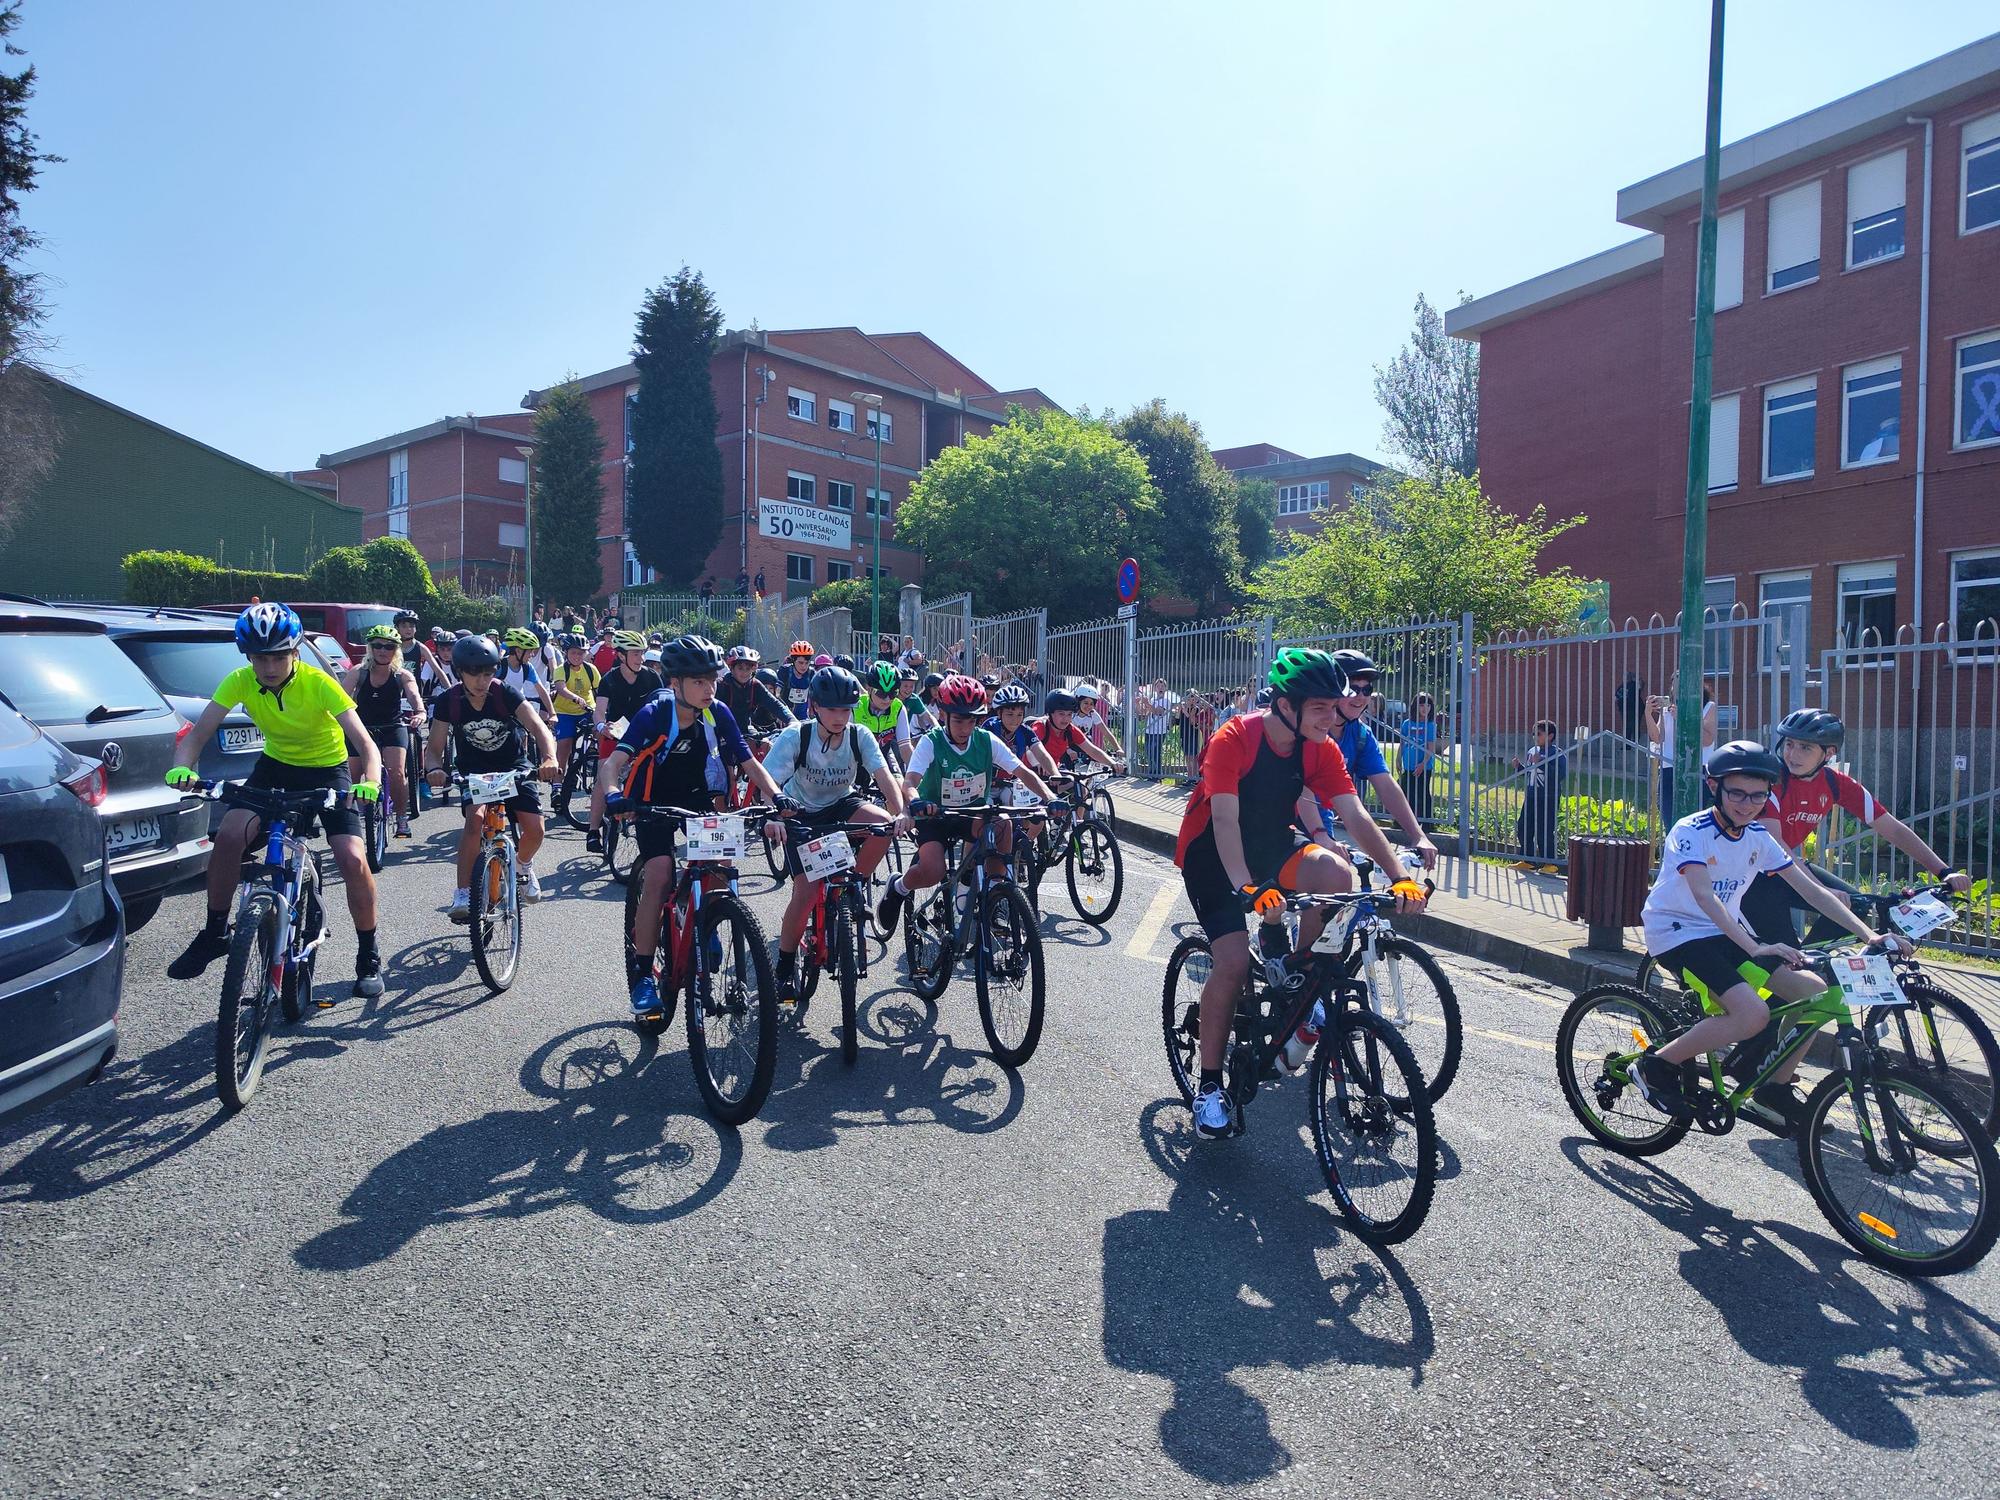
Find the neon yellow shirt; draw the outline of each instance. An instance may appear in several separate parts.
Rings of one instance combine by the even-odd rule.
[[[586,662],[575,667],[566,666],[554,675],[551,684],[555,709],[558,714],[587,714],[592,712],[596,693],[600,680],[600,674],[595,667]]]
[[[300,660],[289,683],[275,693],[261,687],[250,664],[229,673],[218,685],[212,698],[226,709],[241,706],[264,736],[264,753],[274,760],[289,765],[321,768],[345,765],[347,758],[345,738],[335,716],[356,706],[337,680],[316,666]]]

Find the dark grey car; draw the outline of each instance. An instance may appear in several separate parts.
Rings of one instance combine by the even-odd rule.
[[[164,896],[202,885],[210,851],[207,802],[178,794],[163,782],[180,736],[189,728],[133,662],[111,642],[102,621],[75,610],[0,598],[0,699],[75,754],[103,762],[109,789],[97,811],[104,828],[108,858],[125,908],[127,928],[136,930],[152,917]]]
[[[95,1078],[114,1055],[125,946],[121,907],[107,875],[104,830],[90,799],[103,796],[103,769],[73,754],[18,714],[0,704],[0,1119],[8,1118]]]

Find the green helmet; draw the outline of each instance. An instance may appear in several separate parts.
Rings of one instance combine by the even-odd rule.
[[[877,661],[868,672],[868,681],[871,688],[882,695],[893,698],[897,695],[900,676],[895,663],[890,661]]]
[[[508,648],[526,651],[536,651],[540,645],[540,639],[531,631],[517,626],[506,631],[503,642]]]
[[[1343,696],[1348,688],[1346,674],[1331,654],[1317,649],[1300,647],[1286,647],[1278,651],[1266,678],[1275,696],[1300,701],[1309,698],[1337,698]]]
[[[364,633],[364,640],[371,642],[381,640],[400,644],[400,635],[392,625],[379,624],[369,627]]]

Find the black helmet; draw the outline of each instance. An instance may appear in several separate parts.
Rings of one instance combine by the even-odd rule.
[[[415,611],[407,609],[397,610],[394,616],[394,623],[399,624],[407,622],[414,624],[419,623],[419,616]]]
[[[713,677],[723,669],[723,655],[721,649],[706,637],[691,634],[680,636],[660,647],[660,664],[663,675],[669,678]]]
[[[1744,775],[1776,784],[1785,776],[1785,769],[1779,758],[1768,749],[1754,741],[1739,740],[1726,743],[1715,751],[1704,772],[1710,780],[1718,782],[1728,775]]]
[[[844,653],[835,655],[833,659],[833,665],[850,673],[854,671],[855,663],[852,656]]]
[[[861,696],[861,683],[851,672],[837,666],[827,666],[816,671],[808,683],[808,696],[811,706],[832,709],[851,709],[857,705]]]
[[[942,684],[943,676],[935,671],[925,675],[921,684],[921,691],[926,694],[933,693]]]
[[[1373,675],[1377,677],[1385,675],[1385,671],[1366,653],[1357,649],[1343,648],[1330,653],[1335,661],[1350,679],[1357,675]]]
[[[779,681],[777,672],[773,669],[768,667],[761,667],[754,673],[754,679],[769,689],[776,690]]]
[[[1078,706],[1078,698],[1066,689],[1056,689],[1047,693],[1045,700],[1045,712],[1050,713],[1061,711],[1074,712]]]
[[[1787,714],[1775,728],[1773,740],[1774,751],[1787,739],[1794,739],[1836,751],[1843,745],[1845,727],[1837,716],[1820,710],[1800,709]]]
[[[497,669],[503,653],[488,637],[467,635],[456,640],[452,646],[451,659],[453,671],[461,675],[472,671]]]

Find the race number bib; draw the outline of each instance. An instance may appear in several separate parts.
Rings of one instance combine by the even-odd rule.
[[[607,723],[605,733],[614,740],[618,740],[622,738],[629,724],[629,719],[621,718]]]
[[[943,779],[941,790],[941,804],[947,808],[974,806],[983,800],[986,782],[986,776],[960,768]]]
[[[1950,925],[1953,919],[1953,910],[1931,893],[1922,893],[1891,908],[1891,917],[1897,928],[1913,940],[1919,940],[1937,929]]]
[[[853,845],[846,834],[830,834],[799,845],[800,864],[806,879],[814,881],[822,880],[854,867]]]
[[[745,823],[741,817],[724,815],[690,819],[686,825],[686,852],[689,859],[727,861],[742,858],[746,847]]]
[[[1012,783],[1003,789],[1006,805],[1017,807],[1030,807],[1039,805],[1039,800],[1026,784]]]
[[[479,773],[470,774],[467,779],[468,798],[475,806],[504,801],[516,794],[517,773],[510,771],[503,772]]]
[[[1867,952],[1840,956],[1834,963],[1834,974],[1853,1003],[1871,1006],[1907,1004],[1907,999],[1898,982],[1892,965],[1886,955],[1879,952]]]

